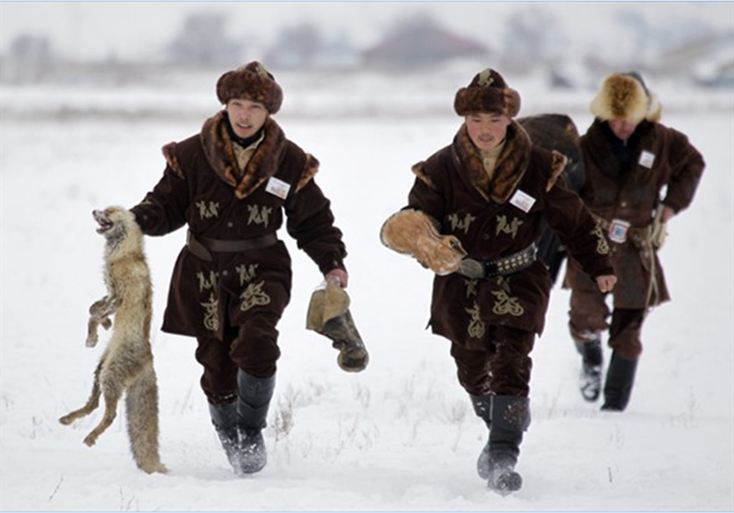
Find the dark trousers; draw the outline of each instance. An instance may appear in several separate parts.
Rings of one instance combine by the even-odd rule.
[[[215,404],[228,401],[235,397],[237,386],[237,370],[241,369],[253,376],[260,378],[268,378],[276,373],[276,362],[281,354],[277,344],[278,332],[275,326],[281,316],[264,312],[260,312],[255,315],[249,316],[242,326],[225,326],[223,339],[197,337],[198,346],[195,353],[196,359],[204,368],[200,383],[209,401]]]
[[[528,397],[532,361],[529,355],[533,347],[535,334],[531,332],[515,328],[499,326],[490,326],[488,347],[481,349],[468,349],[456,343],[451,343],[451,354],[456,363],[459,383],[471,395],[483,395],[489,393],[501,395]]]
[[[641,331],[645,316],[645,309],[627,309],[615,308],[611,313],[611,322],[608,326],[606,321],[610,314],[610,310],[605,301],[607,295],[597,290],[574,288],[571,293],[569,326],[572,338],[577,339],[583,338],[581,334],[591,331],[603,331],[609,328],[609,346],[622,357],[629,360],[636,360],[642,352]]]

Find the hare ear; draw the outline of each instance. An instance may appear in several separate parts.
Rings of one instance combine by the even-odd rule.
[[[458,238],[454,237],[455,236],[450,236],[449,240],[449,244],[450,248],[456,252],[461,254],[462,256],[466,256],[467,254]]]

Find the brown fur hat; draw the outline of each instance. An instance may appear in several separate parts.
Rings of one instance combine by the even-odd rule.
[[[515,117],[520,109],[520,97],[517,91],[508,87],[503,77],[495,70],[487,68],[476,75],[467,87],[460,88],[455,95],[454,108],[458,115],[463,116],[475,112],[497,113],[506,115],[511,118]]]
[[[271,73],[258,61],[252,61],[246,65],[225,73],[219,78],[216,87],[217,98],[224,105],[233,98],[240,98],[258,102],[264,105],[270,114],[274,114],[279,110],[283,100],[283,92]]]
[[[592,113],[601,120],[624,119],[633,123],[638,123],[644,119],[651,121],[659,121],[662,108],[656,96],[648,90],[641,76],[633,72],[628,73],[613,73],[605,78],[598,93],[592,101],[590,108]]]

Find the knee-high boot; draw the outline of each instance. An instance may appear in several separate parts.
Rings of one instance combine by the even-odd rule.
[[[602,410],[613,411],[623,411],[628,404],[633,386],[637,365],[637,360],[631,360],[624,358],[613,352],[607,373],[604,389],[604,395],[605,401],[601,408]]]
[[[238,418],[237,414],[236,399],[230,402],[217,404],[209,403],[209,410],[211,419],[226,455],[233,468],[238,472],[240,467],[239,458],[240,451],[238,433]]]
[[[273,395],[275,383],[275,376],[260,378],[253,376],[240,369],[237,374],[238,392],[237,410],[240,451],[239,461],[241,473],[251,474],[264,468],[267,461],[266,449],[261,431],[266,425],[266,419],[270,401]]]
[[[530,421],[529,401],[527,397],[515,396],[495,395],[492,400],[491,417],[491,426],[489,438],[489,469],[488,486],[492,489],[503,495],[520,489],[522,485],[522,477],[514,470],[519,454],[524,431],[528,428]]]
[[[588,332],[583,338],[578,338],[574,337],[574,341],[577,352],[582,356],[582,366],[579,378],[579,389],[583,398],[587,401],[592,402],[596,401],[600,395],[601,387],[601,371],[603,360],[603,353],[601,343],[601,334],[598,332]]]
[[[469,394],[474,410],[477,416],[484,421],[488,429],[491,430],[491,422],[492,394],[477,395]],[[485,480],[489,478],[489,437],[479,456],[477,462],[477,471],[480,477]]]

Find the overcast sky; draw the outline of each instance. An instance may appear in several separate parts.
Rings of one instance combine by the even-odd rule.
[[[328,2],[116,2],[42,3],[0,3],[0,52],[5,52],[11,42],[18,34],[25,33],[48,37],[55,49],[66,55],[81,58],[93,58],[111,55],[139,58],[159,52],[178,30],[183,19],[190,13],[206,10],[224,13],[230,18],[227,25],[228,34],[240,42],[252,38],[253,43],[269,43],[279,28],[301,21],[308,21],[318,24],[328,36],[347,35],[357,46],[365,46],[375,42],[397,19],[429,13],[451,28],[475,37],[481,34],[488,43],[493,33],[503,33],[503,23],[509,14],[519,9],[529,10],[541,8],[551,12],[569,37],[614,39],[615,35],[607,29],[610,19],[624,11],[641,12],[647,21],[664,29],[667,19],[671,20],[671,30],[676,30],[675,24],[705,22],[720,28],[734,29],[734,6],[730,3],[673,3],[651,2],[562,3],[450,2]]]

